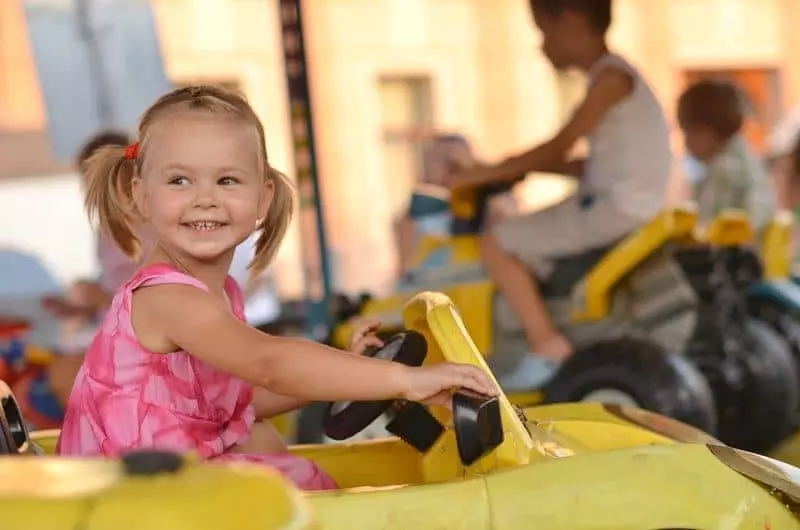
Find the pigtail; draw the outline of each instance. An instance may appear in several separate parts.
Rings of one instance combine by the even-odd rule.
[[[114,146],[107,146],[101,148],[86,161],[86,170],[87,186],[85,202],[85,208],[90,220],[98,222],[101,230],[109,234],[124,253],[134,259],[138,257],[141,245],[132,228],[132,221],[134,217],[132,187],[136,161],[128,158],[124,147]]]
[[[267,179],[273,183],[274,193],[267,215],[261,226],[261,232],[256,243],[255,256],[249,265],[250,273],[254,277],[267,268],[275,256],[288,229],[295,207],[295,191],[292,183],[287,176],[267,165]]]

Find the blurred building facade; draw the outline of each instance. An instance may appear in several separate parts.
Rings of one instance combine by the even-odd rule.
[[[338,287],[347,291],[386,288],[392,281],[395,251],[390,227],[419,171],[419,149],[424,138],[435,130],[465,133],[481,156],[491,160],[547,137],[567,114],[582,90],[580,77],[554,74],[541,53],[525,0],[308,0],[304,1],[323,198]],[[793,0],[616,0],[615,23],[610,36],[615,47],[641,67],[672,117],[675,99],[688,81],[718,74],[738,81],[750,97],[755,115],[747,133],[756,145],[763,146],[765,135],[786,108],[800,100],[800,63],[790,61],[791,51],[800,48],[800,2]],[[65,163],[49,157],[45,114],[18,0],[0,1],[0,173],[0,246],[14,245],[39,252],[63,280],[91,272],[94,268],[91,230],[82,214],[79,182]],[[292,174],[291,142],[276,0],[153,0],[169,77],[177,84],[201,82],[223,83],[243,89],[265,122],[272,163]],[[294,296],[303,290],[296,229],[282,251],[277,269],[281,291]],[[555,189],[533,185],[528,190],[535,200]]]

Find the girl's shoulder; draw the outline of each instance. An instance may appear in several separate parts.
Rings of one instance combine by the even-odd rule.
[[[123,287],[119,294],[123,297],[130,297],[134,291],[142,287],[161,285],[187,285],[209,292],[208,286],[200,280],[166,263],[155,263],[141,267]],[[244,308],[244,298],[240,287],[234,278],[228,275],[225,285],[225,291],[231,304],[231,308],[237,317],[243,318]]]
[[[167,263],[155,263],[141,267],[138,271],[137,270],[123,287],[125,291],[132,292],[141,287],[169,284],[178,284],[189,285],[207,291],[210,289],[201,281]]]

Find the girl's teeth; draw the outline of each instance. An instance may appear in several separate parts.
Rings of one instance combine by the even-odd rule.
[[[199,230],[211,230],[219,227],[221,223],[213,222],[196,222],[191,225],[194,229]]]

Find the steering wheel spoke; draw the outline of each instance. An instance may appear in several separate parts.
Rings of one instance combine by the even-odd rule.
[[[353,436],[366,428],[393,405],[392,399],[382,401],[372,401],[354,402],[346,401],[334,402],[328,405],[323,422],[325,435],[335,440],[343,440]],[[370,348],[364,354],[365,356],[397,362],[412,367],[421,366],[427,354],[427,344],[425,338],[419,333],[412,331],[405,331],[390,337],[381,348]]]

